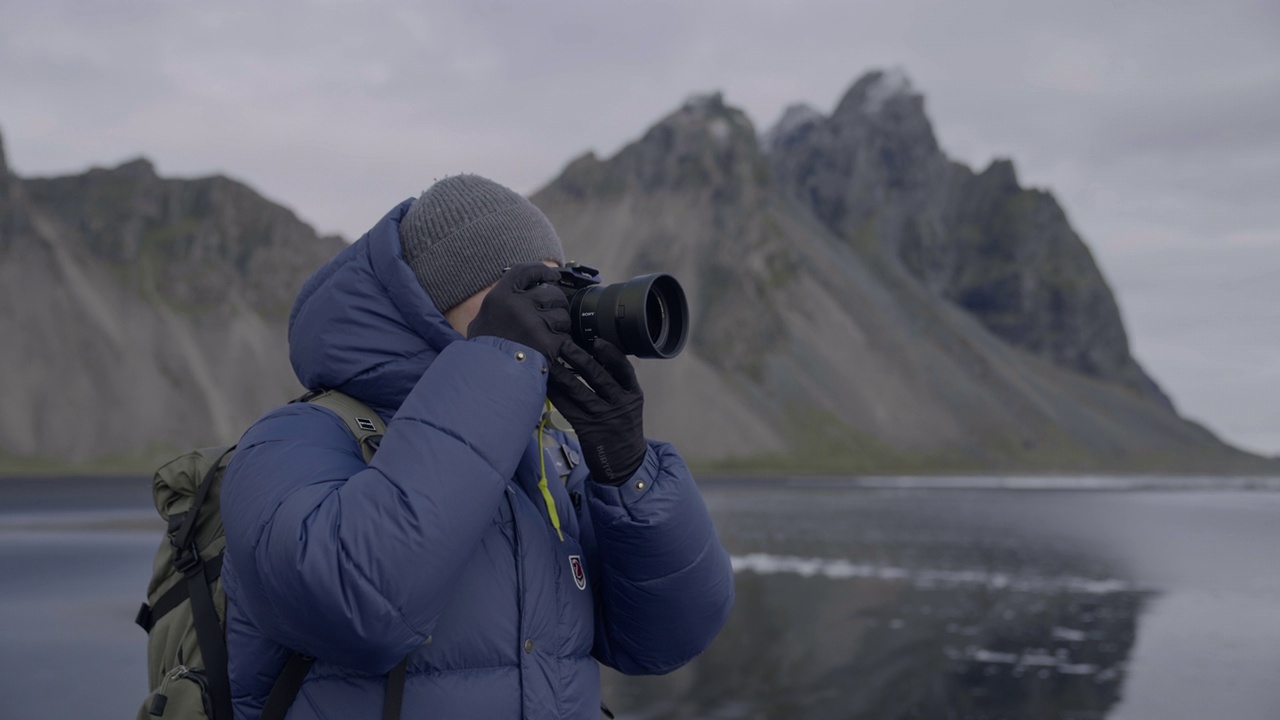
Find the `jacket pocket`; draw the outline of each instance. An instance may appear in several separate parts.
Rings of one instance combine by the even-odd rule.
[[[137,720],[207,720],[213,716],[206,676],[202,670],[192,669],[180,665],[167,673],[159,687],[146,698],[137,715]]]

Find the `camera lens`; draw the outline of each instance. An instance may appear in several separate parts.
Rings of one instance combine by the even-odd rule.
[[[662,347],[669,333],[668,316],[665,299],[657,293],[650,293],[646,301],[646,323],[650,342],[656,347]]]
[[[687,300],[682,288],[673,276],[662,273],[637,276],[622,283],[584,288],[574,293],[569,304],[575,341],[588,346],[597,336],[612,343],[627,354],[645,358],[671,358],[681,352],[687,339],[689,328]]]

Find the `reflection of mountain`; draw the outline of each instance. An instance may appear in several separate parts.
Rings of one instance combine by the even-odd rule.
[[[1063,590],[1056,593],[998,591],[986,586],[962,585],[924,589],[896,580],[845,580],[745,573],[737,575],[737,603],[730,623],[714,646],[692,665],[664,678],[635,679],[606,676],[605,699],[621,717],[701,718],[712,717],[905,719],[910,718],[1101,718],[1119,699],[1127,660],[1133,643],[1144,596],[1131,590],[1092,595]]]
[[[1106,573],[1107,563],[1041,537],[1038,533],[1010,534],[1009,527],[983,529],[948,514],[946,500],[926,502],[927,509],[914,508],[915,501],[860,494],[838,496],[779,491],[764,497],[747,493],[716,497],[718,528],[738,557],[737,600],[729,625],[710,649],[690,666],[661,678],[625,678],[607,673],[603,698],[623,718],[844,718],[874,720],[917,718],[1103,718],[1119,699],[1146,593],[1109,575],[1089,583],[1086,571]],[[846,555],[849,561],[801,560]],[[759,554],[768,547],[787,556]]]

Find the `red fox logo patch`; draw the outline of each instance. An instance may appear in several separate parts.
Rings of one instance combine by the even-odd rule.
[[[579,590],[585,590],[586,586],[585,573],[583,565],[580,556],[576,555],[570,555],[569,561],[575,583]]]

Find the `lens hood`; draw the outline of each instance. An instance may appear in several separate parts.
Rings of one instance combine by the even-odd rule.
[[[689,335],[689,317],[687,300],[682,287],[674,277],[665,273],[654,273],[636,277],[621,283],[592,286],[576,290],[570,298],[570,312],[574,340],[587,347],[597,336],[615,345],[627,354],[644,358],[672,358],[682,351]]]

